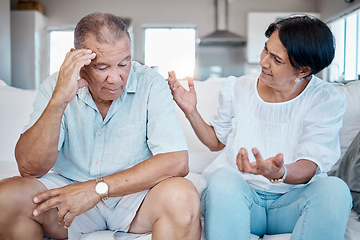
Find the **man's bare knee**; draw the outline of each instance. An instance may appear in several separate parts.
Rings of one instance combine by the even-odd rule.
[[[173,215],[174,218],[186,225],[194,221],[197,221],[200,217],[200,202],[199,195],[196,189],[191,182],[186,179],[182,178],[174,178],[169,184],[166,188],[164,193],[167,195],[165,201],[167,209],[166,210],[169,214]]]
[[[163,215],[161,217],[163,221],[159,221],[159,223],[169,224],[173,226],[167,226],[168,228],[173,230],[174,239],[200,239],[201,226],[200,223],[200,202],[199,195],[196,189],[191,182],[186,179],[182,178],[173,178],[163,183],[162,190],[162,199],[159,199],[162,205]],[[163,226],[157,226],[160,228]]]
[[[32,178],[14,177],[6,179],[0,181],[0,224],[0,236],[5,236],[5,239],[42,239],[44,238],[42,222],[45,222],[48,217],[46,215],[36,218],[32,215],[33,209],[37,206],[33,202],[33,197],[38,193],[46,190],[45,186],[37,180]],[[59,235],[66,236],[66,231],[64,231]]]
[[[13,177],[0,181],[0,199],[1,203],[7,203],[5,204],[1,204],[1,208],[6,212],[10,211],[20,213],[29,210],[36,205],[32,202],[32,197],[37,193],[41,191],[45,190],[45,188],[39,184],[37,180],[19,177]]]
[[[170,178],[158,184],[150,190],[138,212],[131,226],[130,231],[136,233],[143,233],[151,231],[153,232],[152,239],[200,239],[201,226],[200,225],[200,202],[198,192],[191,182],[186,179],[178,177],[180,178]]]

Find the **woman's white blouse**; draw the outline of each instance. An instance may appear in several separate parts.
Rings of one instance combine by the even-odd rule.
[[[250,162],[256,161],[250,149],[255,147],[259,149],[260,153],[264,159],[274,156],[279,153],[283,153],[285,164],[292,163],[301,159],[305,159],[315,162],[318,166],[317,172],[312,181],[318,178],[326,176],[327,173],[340,157],[339,131],[342,125],[343,115],[345,111],[345,96],[330,84],[314,76],[302,93],[290,101],[278,103],[271,103],[263,101],[257,91],[257,81],[259,74],[250,74],[239,78],[228,77],[219,93],[220,106],[217,115],[209,122],[214,128],[218,139],[226,146],[218,157],[202,174],[205,181],[211,172],[221,167],[231,167],[237,169],[236,162],[236,157],[241,147],[247,148]],[[303,185],[293,185],[282,183],[272,183],[266,178],[262,176],[249,174],[242,174],[252,187],[261,190],[281,193]]]

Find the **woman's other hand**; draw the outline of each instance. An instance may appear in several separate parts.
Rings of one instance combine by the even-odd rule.
[[[284,166],[283,154],[278,154],[274,157],[271,157],[265,160],[262,157],[258,149],[254,148],[251,150],[254,155],[256,161],[250,163],[248,156],[247,150],[245,148],[241,148],[237,156],[236,161],[238,168],[240,172],[253,174],[258,175],[262,175],[270,180],[280,179],[284,176],[285,172]]]

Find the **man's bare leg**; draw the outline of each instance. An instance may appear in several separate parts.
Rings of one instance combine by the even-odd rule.
[[[177,240],[198,240],[201,236],[200,211],[200,201],[198,193],[193,184],[188,180],[184,178],[171,178],[162,182],[150,189],[135,217],[130,227],[129,232],[136,233],[141,233],[152,232],[152,239],[155,240],[160,239]]]
[[[33,217],[32,213],[36,206],[31,199],[37,194],[46,190],[45,186],[38,180],[31,178],[14,177],[6,179],[0,181],[0,240],[23,240],[21,239],[43,240],[44,236],[61,239],[67,238],[67,231],[63,226],[58,224],[57,219],[57,209],[52,209],[37,217]]]

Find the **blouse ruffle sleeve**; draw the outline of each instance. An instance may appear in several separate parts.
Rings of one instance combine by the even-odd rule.
[[[343,116],[346,107],[345,100],[345,96],[340,92],[334,89],[325,95],[319,94],[315,96],[312,102],[316,104],[310,108],[308,114],[305,115],[303,123],[303,130],[299,137],[299,143],[294,155],[295,160],[306,159],[315,162],[318,166],[318,172],[328,172],[334,164],[338,161],[340,154],[339,132],[342,126]]]
[[[214,128],[216,135],[220,142],[226,145],[227,138],[232,130],[232,120],[234,116],[233,111],[233,93],[234,85],[237,79],[238,78],[232,77],[228,77],[224,82],[224,84],[219,91],[219,103],[220,105],[218,109],[218,114],[210,120],[210,125]]]

